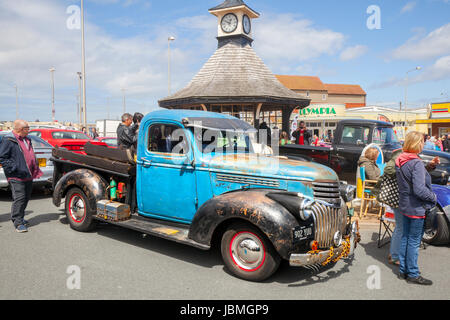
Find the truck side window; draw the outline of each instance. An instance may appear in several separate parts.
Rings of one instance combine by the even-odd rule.
[[[354,145],[358,144],[358,141],[363,144],[367,144],[369,140],[369,133],[370,131],[368,127],[352,126],[344,126],[342,135],[340,143],[345,144],[350,144]]]
[[[152,152],[168,153],[179,154],[187,154],[189,149],[186,137],[184,133],[183,129],[175,125],[161,124],[154,124],[150,126],[148,134],[148,150]]]

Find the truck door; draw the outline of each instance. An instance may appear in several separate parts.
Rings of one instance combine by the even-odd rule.
[[[150,217],[158,218],[187,223],[191,221],[197,209],[197,193],[195,173],[193,165],[193,151],[184,129],[175,123],[159,121],[146,123],[143,129],[146,137],[139,142],[137,165],[137,198],[139,214]]]
[[[370,127],[352,124],[345,124],[342,129],[342,134],[340,140],[336,146],[336,153],[341,171],[339,174],[341,180],[354,181],[357,167],[357,163],[363,149],[369,142]]]

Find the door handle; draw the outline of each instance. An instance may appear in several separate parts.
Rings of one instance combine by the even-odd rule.
[[[142,164],[142,166],[146,168],[150,167],[151,166],[151,162],[153,161],[147,159],[144,157],[141,158]]]

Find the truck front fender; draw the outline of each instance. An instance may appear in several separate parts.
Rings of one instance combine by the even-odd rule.
[[[290,253],[297,249],[297,246],[293,244],[293,228],[300,226],[295,217],[284,207],[280,204],[265,195],[275,190],[254,190],[236,191],[227,193],[210,199],[199,208],[191,224],[188,237],[197,242],[210,246],[215,232],[218,227],[224,223],[233,219],[245,220],[259,228],[267,237],[271,242],[276,250],[284,259],[288,259]]]
[[[89,201],[92,208],[96,208],[97,201],[107,198],[107,192],[108,184],[103,178],[92,170],[84,169],[77,169],[66,174],[59,180],[54,189],[53,196],[53,204],[58,207],[60,206],[61,200],[66,194],[71,187],[77,187],[83,190]]]

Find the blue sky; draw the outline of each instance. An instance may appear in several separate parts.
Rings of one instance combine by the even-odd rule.
[[[246,0],[247,5],[261,14],[260,18],[253,21],[254,49],[274,74],[317,75],[326,83],[360,84],[367,93],[368,104],[394,107],[405,100],[405,73],[420,65],[422,70],[409,72],[408,91],[408,108],[424,107],[430,102],[450,99],[450,0],[384,1],[349,0],[345,1],[302,1]],[[122,98],[125,91],[127,112],[140,111],[144,113],[157,108],[157,101],[167,95],[167,38],[172,35],[177,39],[171,43],[172,93],[184,87],[216,50],[216,18],[208,13],[208,9],[220,4],[221,0],[162,1],[142,0],[85,0],[87,97],[88,121],[105,118],[108,112],[113,119],[122,113]],[[55,96],[56,118],[61,121],[76,120],[77,73],[81,68],[80,30],[67,28],[67,21],[72,15],[66,11],[72,5],[80,5],[80,0],[0,0],[0,26],[3,31],[0,44],[0,120],[9,120],[15,118],[15,94],[14,83],[18,85],[20,118],[47,121],[51,119],[51,88],[49,68],[55,66]],[[373,4],[380,9],[380,29],[369,29],[366,22],[372,15],[366,11]]]

